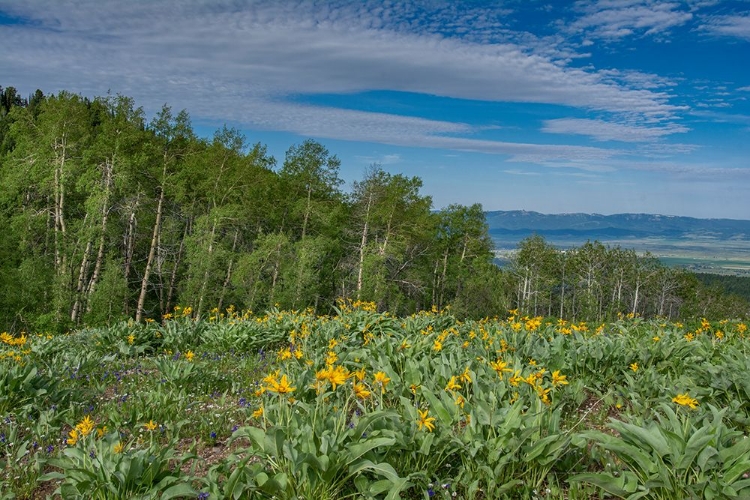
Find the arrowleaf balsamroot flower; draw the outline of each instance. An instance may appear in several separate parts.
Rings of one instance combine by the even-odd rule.
[[[144,424],[144,428],[149,431],[152,431],[156,430],[157,426],[158,426],[157,423],[152,420],[151,419],[148,423]]]
[[[445,388],[445,389],[449,391],[461,389],[461,385],[457,383],[456,376],[452,376],[448,382],[448,383]]]
[[[286,374],[283,374],[278,382],[275,378],[268,380],[269,385],[268,390],[270,392],[274,392],[280,394],[285,394],[293,392],[297,387],[292,387],[290,383]]]
[[[682,406],[686,406],[692,409],[697,409],[699,403],[697,399],[690,397],[688,393],[679,394],[672,399],[673,402]]]
[[[80,434],[84,437],[89,435],[94,429],[95,425],[94,421],[87,415],[83,420],[76,425],[76,428]]]
[[[496,361],[489,363],[492,368],[496,371],[501,380],[503,379],[503,373],[513,373],[513,370],[510,368],[508,368],[508,363],[500,359]]]
[[[358,383],[354,382],[353,388],[355,396],[361,399],[365,399],[371,395],[371,391],[368,390],[366,385],[362,383]]]
[[[561,375],[559,370],[557,370],[552,373],[552,383],[554,387],[557,387],[561,385],[568,385],[569,383],[567,380],[567,376],[565,375]]]
[[[340,365],[332,367],[327,370],[327,378],[332,385],[334,391],[338,385],[343,385],[346,381],[350,374],[346,368]]]
[[[432,432],[435,428],[435,417],[429,417],[428,410],[418,410],[419,416],[417,423],[419,430],[422,430],[423,426],[428,432]]]
[[[381,387],[381,392],[385,392],[387,384],[389,383],[391,379],[384,373],[384,372],[380,371],[376,373],[375,372],[374,377],[375,383]]]
[[[637,372],[639,368],[639,366],[637,362],[635,362],[630,364],[630,368],[633,372]]]
[[[79,437],[79,433],[76,429],[72,429],[69,433],[69,437],[66,442],[70,446],[74,446],[78,441]]]

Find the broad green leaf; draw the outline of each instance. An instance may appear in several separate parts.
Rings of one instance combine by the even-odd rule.
[[[363,442],[357,443],[348,447],[348,451],[349,457],[348,462],[350,463],[358,459],[369,451],[381,446],[391,446],[397,441],[393,438],[380,437],[378,438],[369,439]]]
[[[427,389],[423,389],[422,393],[428,401],[430,405],[430,410],[433,411],[444,425],[449,426],[453,424],[453,418],[449,412],[443,404],[431,391]]]
[[[636,440],[647,445],[657,453],[661,459],[668,455],[672,454],[674,450],[670,449],[669,445],[664,437],[661,433],[658,427],[654,426],[648,428],[644,428],[636,425],[618,421],[611,421],[610,426],[619,432],[624,439]]]
[[[182,483],[172,486],[165,490],[159,498],[162,500],[171,500],[172,498],[187,497],[191,497],[195,495],[195,491],[189,484]]]
[[[713,435],[708,434],[711,430],[708,426],[700,428],[689,438],[683,455],[679,457],[677,462],[675,465],[676,469],[680,471],[693,467],[693,463],[697,457],[714,438]]]

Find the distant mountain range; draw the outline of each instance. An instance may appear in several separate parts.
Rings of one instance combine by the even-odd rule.
[[[732,241],[750,241],[750,220],[718,219],[701,219],[688,217],[647,214],[621,214],[609,215],[574,213],[570,214],[543,214],[531,211],[486,211],[486,220],[489,226],[490,235],[497,241],[520,240],[535,233],[551,240],[574,241],[601,240],[599,241],[656,238],[673,240]]]

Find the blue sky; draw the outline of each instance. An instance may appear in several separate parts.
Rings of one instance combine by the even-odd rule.
[[[166,103],[189,112],[197,131],[208,135],[225,123],[243,131],[251,143],[264,142],[280,164],[288,147],[310,137],[319,140],[342,160],[341,177],[348,182],[360,179],[369,165],[376,162],[389,172],[421,177],[436,209],[452,203],[481,203],[486,210],[534,210],[546,213],[581,212],[612,213],[633,212],[750,219],[750,2],[713,0],[449,1],[284,1],[219,0],[215,1],[0,0],[0,86],[14,86],[25,96],[40,88],[47,94],[66,89],[92,98],[111,92],[131,96],[150,114]]]

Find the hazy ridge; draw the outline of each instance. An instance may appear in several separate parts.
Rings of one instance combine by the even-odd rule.
[[[745,275],[750,274],[750,220],[732,219],[710,219],[652,214],[635,214],[629,213],[608,215],[579,213],[545,214],[532,211],[515,210],[511,211],[490,211],[485,214],[490,234],[497,250],[502,253],[516,248],[520,241],[535,234],[543,236],[551,244],[563,248],[579,246],[589,240],[597,240],[607,245],[618,245],[624,248],[632,248],[639,252],[650,252],[659,257],[667,264],[683,266],[698,271]]]

